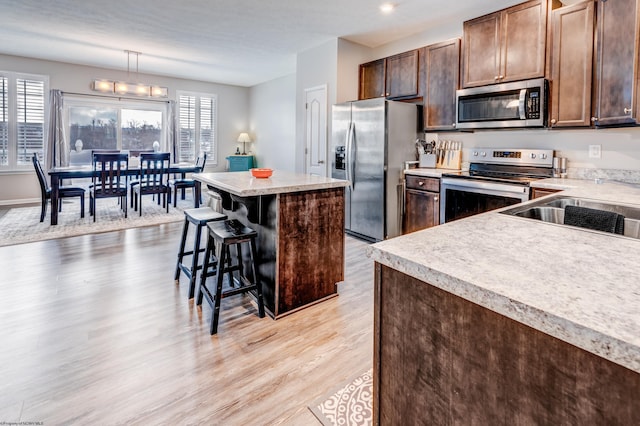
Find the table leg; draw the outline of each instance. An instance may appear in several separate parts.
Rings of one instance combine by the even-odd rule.
[[[194,194],[194,207],[197,208],[200,206],[201,192],[201,182],[199,181],[195,181]]]
[[[58,217],[59,190],[60,182],[59,177],[55,175],[51,175],[51,219],[50,221],[51,225],[57,225]]]

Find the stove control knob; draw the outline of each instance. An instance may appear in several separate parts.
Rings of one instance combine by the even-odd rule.
[[[534,153],[530,153],[530,157],[531,159],[535,159],[536,158],[536,154]]]
[[[481,155],[482,157],[486,157],[486,152],[482,152]]]
[[[547,154],[543,153],[540,154],[540,159],[547,159]]]
[[[473,151],[473,156],[477,156],[476,157],[479,155],[478,151]]]

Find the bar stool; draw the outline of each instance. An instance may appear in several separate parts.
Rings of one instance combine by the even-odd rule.
[[[201,232],[204,226],[211,222],[227,220],[227,216],[208,207],[203,207],[199,208],[187,209],[184,212],[185,216],[182,237],[178,254],[176,270],[174,279],[179,283],[180,270],[189,278],[189,299],[194,298],[197,270],[203,268],[199,263],[199,253],[204,252],[206,248],[200,248],[201,236]],[[196,232],[193,250],[189,251],[185,251],[185,246],[190,222],[196,226]],[[191,265],[187,265],[183,263],[183,257],[192,255]]]
[[[203,295],[213,310],[210,328],[210,335],[216,334],[217,331],[221,299],[227,297],[256,290],[259,317],[263,318],[265,314],[262,288],[258,274],[256,258],[256,242],[257,232],[236,220],[225,220],[206,224],[209,232],[206,248],[203,269],[201,274],[199,291],[196,304],[201,306]],[[251,281],[245,276],[242,257],[242,243],[249,243],[251,265],[253,281]],[[223,277],[225,273],[229,273],[230,285],[233,285],[233,271],[239,271],[239,286],[222,291]],[[212,295],[206,285],[206,279],[211,276],[217,276],[216,283],[215,296]],[[229,260],[230,252],[229,247],[234,244],[236,248],[236,264]],[[211,256],[215,246],[216,252],[217,266]]]

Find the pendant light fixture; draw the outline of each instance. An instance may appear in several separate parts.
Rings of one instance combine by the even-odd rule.
[[[93,90],[106,93],[114,93],[120,95],[130,95],[148,97],[155,97],[166,98],[168,95],[168,88],[156,85],[152,85],[139,82],[139,56],[143,53],[130,50],[125,50],[127,57],[127,81],[116,81],[101,79],[94,80],[92,86]],[[135,82],[131,82],[131,77],[132,57],[135,57]]]

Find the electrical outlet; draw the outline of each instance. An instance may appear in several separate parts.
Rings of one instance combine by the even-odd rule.
[[[597,158],[597,159],[601,158],[601,145],[589,145],[589,158]]]

